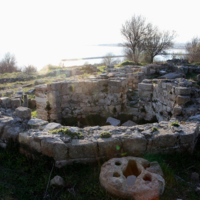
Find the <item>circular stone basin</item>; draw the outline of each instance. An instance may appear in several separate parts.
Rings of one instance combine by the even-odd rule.
[[[111,159],[103,164],[101,168],[100,177],[99,176],[102,187],[114,196],[126,199],[128,198],[138,200],[148,200],[157,199],[163,194],[165,185],[165,181],[162,176],[163,176],[162,170],[157,162],[150,162],[142,158],[132,157],[125,157],[121,158],[115,158]]]

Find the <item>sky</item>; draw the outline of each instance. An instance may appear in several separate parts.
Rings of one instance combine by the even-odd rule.
[[[70,0],[0,0],[0,23],[1,27],[0,36],[0,60],[7,51],[15,55],[17,61],[20,66],[31,64],[39,68],[47,64],[59,64],[60,59],[69,58],[71,48],[75,53],[78,46],[83,45],[99,44],[120,43],[124,41],[120,32],[123,23],[134,15],[141,15],[145,17],[147,21],[158,27],[161,30],[176,31],[177,36],[174,42],[187,42],[196,36],[200,36],[199,15],[199,0],[182,1],[178,0],[169,0],[167,1],[155,0]]]

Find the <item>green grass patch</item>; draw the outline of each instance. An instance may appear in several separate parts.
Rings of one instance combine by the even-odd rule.
[[[78,132],[73,132],[68,129],[69,128],[61,128],[57,129],[49,131],[49,133],[56,134],[61,132],[62,134],[70,136],[72,139],[76,137],[79,139],[83,138],[84,137],[82,133]]]
[[[98,66],[97,69],[101,72],[102,72],[106,71],[107,67],[108,66]]]
[[[31,117],[37,118],[37,110],[33,111],[31,113]]]
[[[179,127],[180,125],[177,120],[176,122],[172,122],[171,125],[172,126]]]
[[[112,135],[112,133],[105,131],[101,133],[100,136],[102,138],[110,138]]]
[[[152,132],[155,132],[159,130],[157,127],[154,126],[151,128]]]

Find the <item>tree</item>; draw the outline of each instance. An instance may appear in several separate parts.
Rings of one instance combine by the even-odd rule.
[[[121,33],[126,41],[126,42],[123,43],[123,45],[125,49],[125,53],[130,59],[136,63],[140,62],[139,61],[140,56],[144,49],[144,39],[147,37],[148,31],[151,27],[152,26],[150,23],[146,23],[146,19],[144,17],[140,16],[136,16],[134,15],[131,20],[127,20],[124,25],[122,25]]]
[[[103,58],[102,63],[103,61],[103,64],[107,66],[108,65],[116,65],[120,63],[121,61],[118,59],[113,58],[114,55],[115,57],[115,55],[111,53],[107,53]]]
[[[29,74],[35,72],[37,72],[37,68],[32,65],[27,65],[29,66],[25,66],[23,70],[23,72]]]
[[[9,73],[16,72],[20,71],[16,65],[17,62],[16,61],[15,56],[10,54],[11,53],[6,53],[4,57],[0,62],[0,73]]]
[[[192,41],[187,43],[186,46],[186,50],[188,53],[187,59],[191,62],[196,62],[200,61],[200,39],[197,37],[196,37],[192,39]]]
[[[157,27],[154,27],[151,23],[147,23],[145,18],[141,16],[136,16],[134,15],[131,20],[125,22],[125,23],[122,27],[121,32],[124,37],[126,41],[123,45],[125,48],[125,55],[130,59],[128,60],[132,60],[136,63],[138,63],[141,56],[141,54],[143,54],[150,59],[150,62],[153,62],[153,58],[157,55],[161,53],[164,53],[164,50],[173,46],[173,40],[175,37],[175,33],[174,31],[171,35],[170,31],[160,32]]]
[[[145,38],[144,43],[144,51],[146,56],[149,57],[150,61],[150,63],[154,63],[153,62],[154,57],[162,53],[164,54],[166,53],[165,50],[171,47],[173,47],[174,43],[173,44],[173,40],[175,37],[175,32],[170,33],[169,31],[161,32],[155,27],[156,28],[151,28],[153,29],[149,31],[149,35]]]

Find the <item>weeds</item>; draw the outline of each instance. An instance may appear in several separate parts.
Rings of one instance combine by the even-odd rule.
[[[105,131],[101,133],[100,136],[102,138],[110,138],[112,135],[112,133]]]
[[[63,133],[62,134],[70,136],[72,139],[76,137],[79,139],[83,138],[84,136],[83,137],[82,133],[78,132],[73,132],[71,131],[67,128],[59,128],[61,129],[57,129],[49,131],[49,133],[55,134],[59,133]]]
[[[159,130],[157,127],[154,126],[151,128],[152,132],[155,132]]]
[[[171,125],[172,126],[179,127],[180,125],[177,120],[176,122],[172,122]]]

